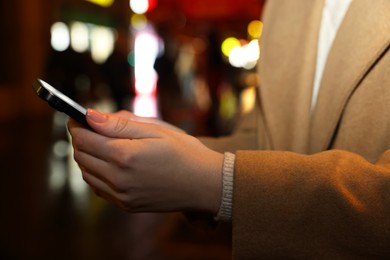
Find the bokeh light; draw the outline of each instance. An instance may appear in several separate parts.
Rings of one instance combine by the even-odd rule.
[[[96,63],[100,64],[106,61],[106,60],[111,54],[113,52],[115,39],[115,34],[112,28],[101,26],[96,26],[91,29],[91,35],[90,33],[91,41],[91,54],[93,59]]]
[[[249,87],[245,89],[242,92],[240,97],[241,111],[242,114],[246,114],[253,110],[254,106],[255,106],[256,96],[256,87]]]
[[[82,53],[88,50],[89,48],[89,32],[87,24],[80,22],[73,22],[70,27],[71,41],[71,45],[73,49],[77,52]]]
[[[258,20],[253,20],[255,21],[250,22],[248,26],[248,35],[253,39],[259,39],[262,33],[263,28],[263,24],[262,22]]]
[[[146,117],[159,117],[158,113],[157,100],[156,96],[152,95],[137,95],[134,100],[133,107],[133,111],[135,115]]]
[[[86,1],[99,5],[103,7],[108,7],[112,6],[112,5],[114,2],[114,0],[86,0]]]
[[[258,40],[253,40],[247,44],[242,45],[244,46],[234,47],[230,52],[229,59],[229,63],[234,67],[240,68],[244,68],[248,70],[252,69],[255,67],[260,56],[260,51],[259,44]]]
[[[226,38],[222,43],[221,49],[223,54],[227,57],[229,57],[230,53],[233,48],[238,47],[242,44],[240,42],[237,38],[233,37],[228,37],[230,38]]]
[[[133,28],[137,30],[142,30],[146,28],[148,23],[148,21],[145,15],[141,14],[133,14],[130,19],[130,23]]]
[[[147,32],[141,32],[136,35],[135,39],[134,50],[135,54],[134,58],[135,68],[134,72],[135,74],[135,89],[138,94],[153,94],[156,89],[157,78],[157,74],[154,68],[154,63],[159,51],[159,45],[158,38],[154,34]]]
[[[64,51],[69,47],[70,43],[70,38],[69,29],[67,25],[65,23],[61,22],[57,22],[52,25],[51,30],[51,45],[54,50],[59,51],[59,52]]]
[[[127,59],[130,66],[135,67],[135,55],[134,51],[130,51],[128,54]]]
[[[157,4],[157,0],[129,0],[129,4],[132,11],[137,14],[144,14],[149,11],[153,9]]]
[[[134,13],[139,14],[143,14],[147,12],[149,7],[149,1],[147,0],[130,0],[129,3],[131,9]]]

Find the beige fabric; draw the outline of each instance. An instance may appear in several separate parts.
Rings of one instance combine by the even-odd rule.
[[[323,0],[269,0],[263,17],[264,31],[261,43],[262,54],[259,70],[261,80],[258,106],[232,137],[226,137],[221,140],[203,140],[206,144],[218,150],[236,151],[233,200],[233,254],[236,259],[296,258],[301,259],[370,259],[390,256],[390,68],[390,0],[354,0],[344,19],[329,55],[325,69],[316,110],[310,116],[310,106],[319,26]]]

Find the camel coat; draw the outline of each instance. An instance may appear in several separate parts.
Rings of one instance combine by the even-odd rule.
[[[390,256],[390,49],[390,0],[353,0],[336,37],[325,67],[316,109],[310,113],[311,97],[316,60],[317,43],[324,0],[270,0],[266,5],[263,17],[264,31],[261,41],[261,55],[259,67],[260,80],[257,108],[242,119],[238,128],[232,136],[216,139],[201,139],[205,144],[218,151],[232,151],[236,154],[233,201],[233,255],[235,259],[284,259],[288,258],[305,259],[372,259]]]

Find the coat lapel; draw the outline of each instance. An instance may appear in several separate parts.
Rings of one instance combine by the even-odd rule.
[[[313,117],[310,134],[310,152],[315,153],[330,148],[333,136],[335,132],[345,106],[350,96],[370,69],[388,47],[390,43],[390,1],[386,0],[371,1],[363,0],[353,0],[336,37],[328,58],[324,72],[316,108]]]
[[[319,28],[323,4],[323,0],[303,0],[299,1],[283,0],[273,0],[267,2],[265,14],[263,18],[264,24],[264,31],[261,42],[262,55],[259,62],[260,82],[259,94],[261,101],[261,106],[270,137],[270,144],[269,149],[282,150],[289,150],[303,153],[307,153],[310,127],[310,108],[316,57]]]

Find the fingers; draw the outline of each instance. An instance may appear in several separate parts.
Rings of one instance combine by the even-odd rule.
[[[153,138],[157,138],[162,136],[164,132],[162,128],[157,125],[139,122],[134,121],[122,116],[111,114],[102,113],[88,108],[87,116],[87,120],[89,125],[98,133],[105,136],[113,138],[132,139]]]
[[[110,180],[111,175],[105,173],[109,172],[113,172],[112,166],[107,162],[101,159],[77,149],[75,149],[74,152],[74,158],[80,167],[82,171],[82,172],[86,172],[93,173],[94,176],[114,188],[114,185],[112,184],[112,180]]]
[[[108,185],[104,182],[88,172],[89,171],[84,170],[83,169],[82,174],[84,180],[90,187],[96,195],[104,199],[112,201],[114,200],[114,196],[112,195],[112,191]]]
[[[90,186],[97,196],[112,202],[124,210],[129,211],[134,211],[136,209],[131,202],[131,194],[127,194],[129,187],[136,181],[131,176],[131,172],[124,172],[113,165],[82,152],[78,152],[75,154],[75,158],[82,166],[82,175],[85,182]]]
[[[176,126],[159,119],[160,118],[148,117],[144,117],[138,116],[129,111],[125,110],[122,110],[117,112],[111,113],[111,115],[116,116],[122,117],[129,120],[142,123],[154,124],[155,125],[161,126],[168,129],[177,132],[184,133],[186,132]]]
[[[112,202],[118,206],[119,207],[125,210],[130,210],[129,208],[125,206],[125,204],[118,193],[114,190],[106,183],[92,174],[89,173],[89,171],[85,170],[81,172],[85,181],[91,188],[96,195],[108,201]]]
[[[143,154],[145,149],[145,141],[125,139],[119,139],[107,137],[98,134],[81,128],[72,129],[71,131],[73,137],[72,142],[74,149],[75,156],[77,159],[84,158],[86,154],[101,161],[115,165],[119,167],[126,168],[137,154]],[[93,167],[94,161],[85,160],[89,163],[88,167],[97,171],[100,170],[100,165]]]

